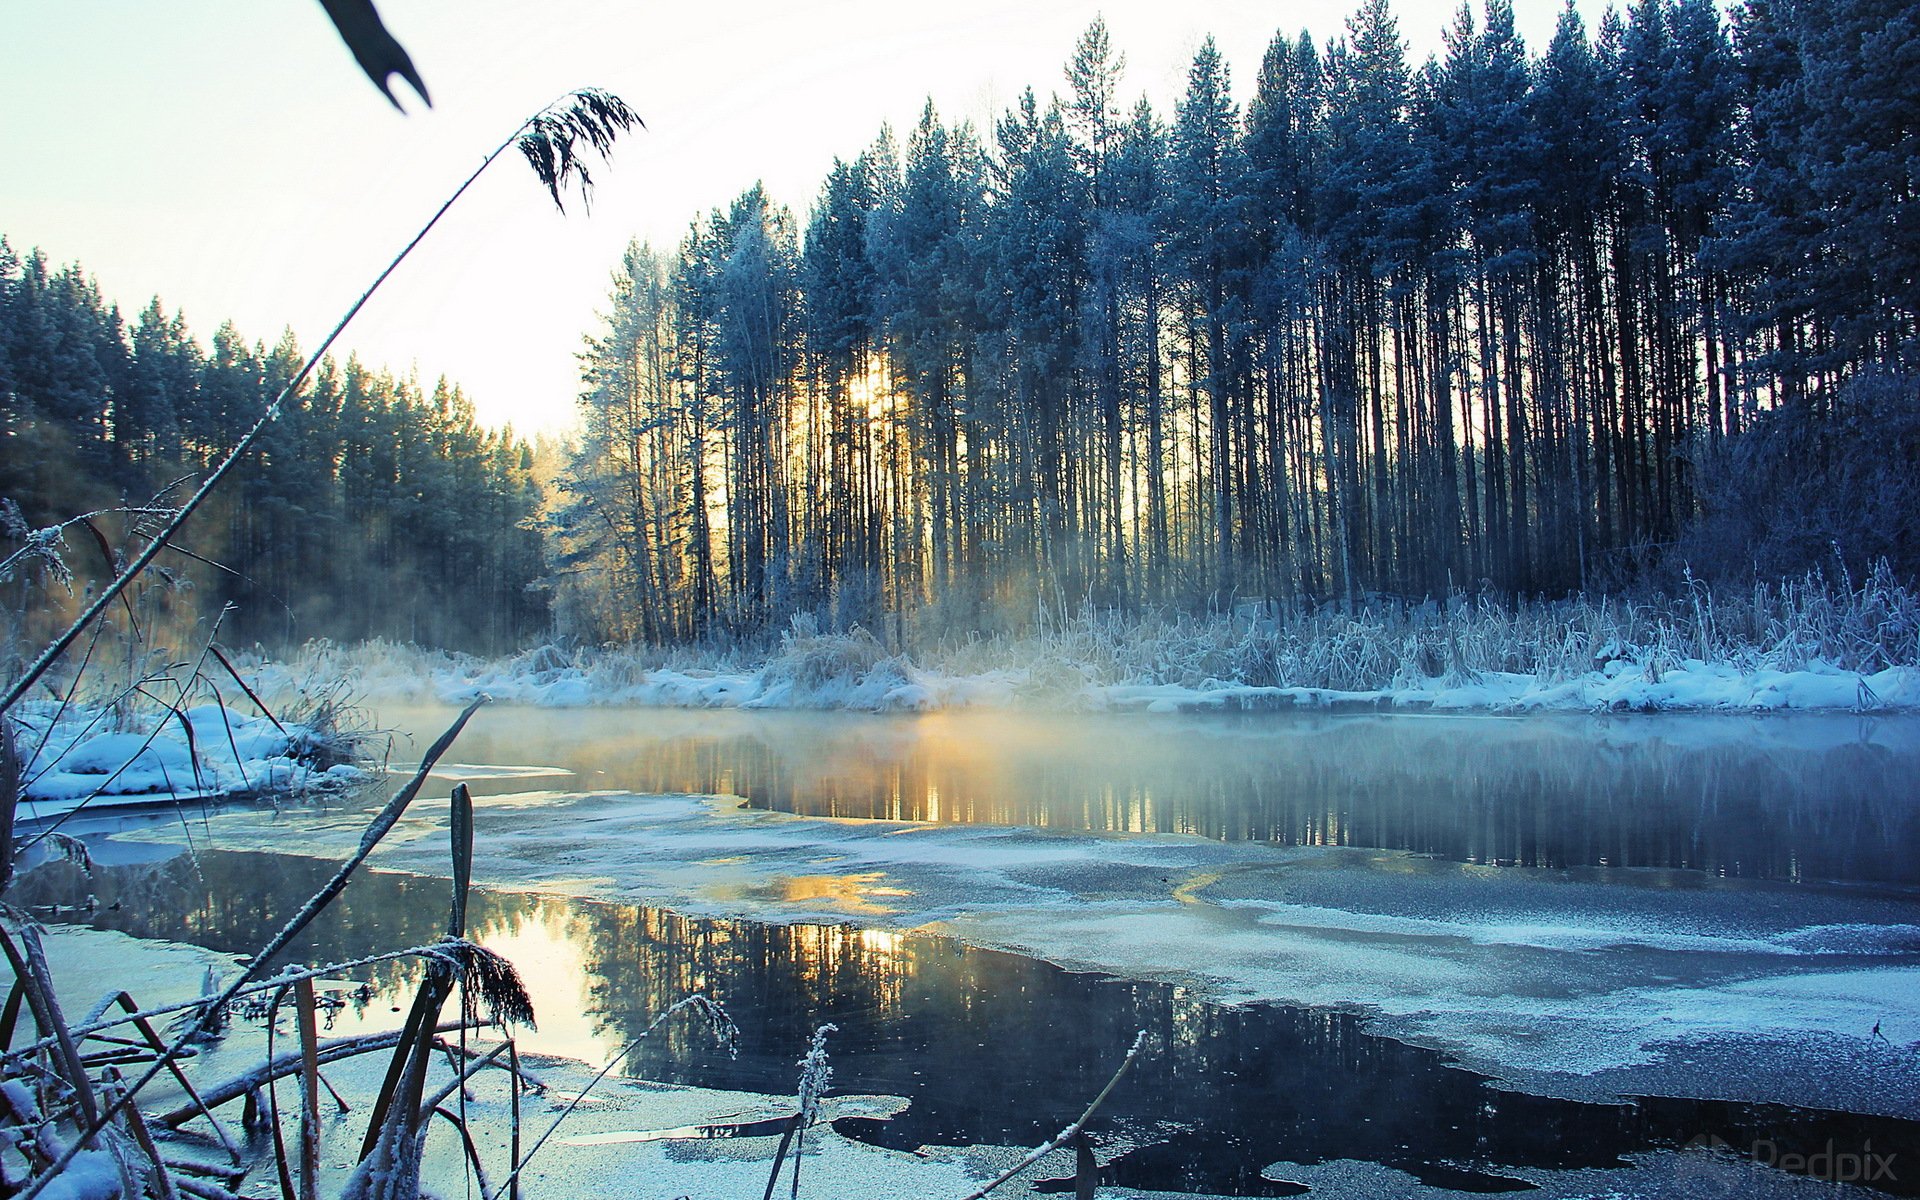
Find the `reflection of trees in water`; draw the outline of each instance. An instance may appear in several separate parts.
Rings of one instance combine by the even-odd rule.
[[[20,906],[76,905],[93,896],[92,925],[145,938],[184,942],[228,953],[247,954],[257,950],[334,872],[338,865],[324,860],[257,853],[204,850],[153,862],[97,868],[91,881],[66,864],[51,863],[27,873],[16,882],[8,898]],[[360,873],[288,950],[284,959],[317,964],[349,961],[436,942],[444,936],[451,888],[449,881],[383,872]],[[403,959],[358,968],[353,975],[386,992],[410,990],[419,979],[419,964]],[[505,922],[525,898],[476,892],[469,902],[469,928]]]
[[[756,1051],[768,1054],[775,1070],[741,1085],[779,1092],[790,1090],[794,1082],[793,1066],[815,1025],[832,1017],[817,1015],[847,1005],[876,1014],[900,1009],[905,981],[919,969],[903,935],[838,926],[770,926],[745,922],[688,918],[665,910],[591,904],[583,948],[591,1007],[601,1015],[602,1032],[616,1045],[634,1038],[657,1013],[689,994],[704,994],[726,1006],[740,1025],[750,1060]],[[679,1024],[657,1031],[634,1064],[643,1075],[711,1059],[710,1040],[689,1025]]]
[[[1357,1158],[1388,1163],[1441,1182],[1448,1163],[1559,1166],[1611,1166],[1621,1154],[1713,1133],[1738,1146],[1763,1138],[1816,1151],[1824,1142],[1908,1144],[1920,1138],[1920,1124],[1718,1102],[1652,1099],[1625,1106],[1575,1104],[1495,1091],[1435,1053],[1362,1032],[1358,1017],[1329,1011],[1208,1005],[1181,987],[1111,980],[933,937],[822,926],[770,926],[550,896],[475,891],[468,926],[481,941],[517,932],[569,941],[578,951],[584,1001],[609,1054],[677,1000],[696,992],[724,1003],[742,1031],[740,1059],[725,1059],[688,1023],[670,1022],[651,1037],[627,1069],[654,1079],[786,1094],[809,1033],[825,1020],[841,1027],[830,1043],[837,1092],[905,1095],[913,1104],[893,1122],[849,1124],[847,1132],[887,1145],[1039,1142],[1063,1125],[1104,1082],[1138,1029],[1147,1029],[1167,1051],[1141,1061],[1104,1109],[1099,1128],[1143,1143],[1110,1171],[1108,1181],[1135,1187],[1258,1195],[1257,1171],[1265,1162]],[[99,926],[241,953],[253,948],[332,872],[328,862],[217,850],[155,864],[102,868],[92,882]],[[297,953],[316,961],[340,961],[437,939],[444,924],[446,881],[374,872],[358,879],[310,932]],[[35,869],[16,884],[21,905],[74,902],[90,888],[69,866]],[[373,976],[385,1002],[415,981],[407,968],[383,964]]]
[[[841,1027],[830,1043],[838,1091],[898,1094],[914,1102],[904,1117],[859,1131],[863,1137],[900,1148],[981,1141],[1023,1145],[1046,1139],[1099,1089],[1138,1029],[1148,1029],[1168,1051],[1141,1062],[1107,1108],[1106,1127],[1172,1135],[1171,1125],[1208,1130],[1189,1147],[1184,1185],[1250,1183],[1286,1134],[1288,1153],[1405,1155],[1400,1146],[1426,1147],[1434,1156],[1463,1155],[1505,1123],[1500,1106],[1486,1104],[1479,1076],[1446,1068],[1440,1056],[1360,1032],[1355,1018],[1330,1012],[1211,1006],[1178,987],[1117,981],[934,938],[812,926],[765,926],[595,905],[586,954],[593,1007],[603,1009],[610,1035],[630,1039],[654,1014],[692,988],[724,1002],[743,1032],[738,1062],[698,1052],[698,1034],[682,1030],[641,1051],[632,1066],[641,1074],[668,1081],[779,1092],[793,1087],[793,1062],[815,1025],[829,1020]],[[1546,1141],[1565,1121],[1549,1125],[1517,1161],[1611,1161],[1606,1147],[1571,1152]],[[1610,1122],[1615,1110],[1572,1107]],[[1495,1140],[1526,1140],[1511,1130]]]
[[[1609,1167],[1627,1153],[1683,1144],[1706,1129],[1739,1146],[1763,1138],[1816,1150],[1827,1141],[1913,1140],[1920,1124],[1714,1101],[1651,1099],[1617,1105],[1582,1104],[1497,1091],[1439,1054],[1363,1032],[1360,1018],[1344,1013],[1268,1006],[1222,1007],[1175,986],[1121,981],[925,936],[703,920],[617,906],[587,905],[584,952],[592,1007],[603,1011],[603,1033],[623,1042],[687,990],[700,990],[724,1003],[742,1031],[742,1058],[731,1061],[704,1048],[697,1031],[675,1030],[643,1048],[630,1065],[639,1075],[674,1082],[779,1093],[792,1090],[798,1057],[814,1027],[829,1020],[840,1027],[830,1043],[837,1092],[905,1095],[910,1109],[888,1122],[846,1121],[842,1131],[888,1146],[1039,1143],[1059,1128],[1101,1087],[1138,1029],[1147,1029],[1166,1050],[1140,1062],[1105,1107],[1097,1128],[1141,1143],[1103,1178],[1137,1188],[1256,1195],[1265,1163],[1353,1158],[1386,1162],[1438,1183],[1459,1182],[1458,1165]]]
[[[1920,838],[1920,812],[1908,794],[1920,766],[1912,753],[1867,741],[1871,728],[1825,724],[1803,744],[1727,735],[1765,723],[1735,718],[1692,745],[1702,718],[1660,717],[1671,737],[1618,721],[1386,718],[1222,717],[1214,721],[983,715],[915,721],[765,713],[716,717],[702,730],[669,719],[619,725],[518,749],[521,756],[558,753],[597,785],[655,792],[735,793],[761,808],[818,816],[1192,834],[1218,839],[1407,850],[1463,862],[1557,868],[1595,866],[1685,868],[1738,877],[1920,882],[1920,864],[1899,850]]]

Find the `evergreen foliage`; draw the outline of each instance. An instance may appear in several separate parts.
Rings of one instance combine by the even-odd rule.
[[[1121,116],[1124,60],[1097,19],[1065,63],[1063,99],[1026,91],[995,124],[989,145],[928,107],[907,140],[903,162],[889,131],[854,164],[837,162],[793,243],[792,220],[756,189],[697,226],[675,256],[636,249],[594,346],[583,413],[600,434],[571,465],[577,496],[645,493],[598,531],[576,505],[559,523],[575,572],[565,625],[576,632],[658,638],[765,627],[807,611],[836,629],[931,609],[960,628],[993,629],[1030,615],[1037,600],[1218,609],[1243,599],[1346,604],[1377,594],[1554,593],[1681,575],[1681,543],[1705,513],[1760,512],[1749,477],[1831,480],[1849,496],[1877,471],[1848,460],[1879,453],[1865,432],[1906,411],[1885,395],[1913,385],[1920,222],[1913,219],[1920,23],[1884,0],[1744,0],[1726,19],[1711,0],[1639,0],[1591,35],[1570,4],[1549,44],[1534,54],[1520,41],[1510,0],[1462,5],[1439,56],[1415,68],[1387,0],[1366,0],[1335,41],[1277,36],[1242,115],[1210,40],[1194,58],[1186,89],[1163,121],[1144,98]],[[1731,572],[1860,569],[1866,547],[1890,545],[1826,507],[1744,568],[1693,535],[1683,552]],[[1846,383],[1882,372],[1870,415]]]
[[[258,442],[256,466],[237,477],[166,566],[173,582],[194,587],[203,616],[231,602],[222,637],[284,646],[313,638],[379,637],[495,652],[515,647],[547,624],[543,551],[535,521],[541,502],[528,447],[511,434],[482,430],[460,389],[442,379],[431,391],[350,360],[325,364]],[[37,250],[20,259],[0,237],[0,491],[36,529],[93,510],[142,505],[170,495],[225,454],[299,369],[303,356],[289,333],[272,347],[247,340],[227,322],[204,348],[191,335],[182,316],[151,300],[129,329],[77,264],[52,272]],[[106,565],[76,554],[74,563],[88,576]],[[33,606],[50,620],[57,606]]]

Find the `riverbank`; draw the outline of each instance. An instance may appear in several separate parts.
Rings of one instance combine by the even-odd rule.
[[[358,734],[326,725],[279,719],[266,712],[252,716],[219,704],[131,712],[119,706],[29,700],[7,715],[21,760],[20,797],[14,821],[50,822],[81,809],[96,813],[111,808],[239,799],[274,799],[292,795],[343,794],[371,778],[359,756]]]
[[[1413,604],[1383,602],[1354,609],[1283,609],[1257,604],[1214,615],[1040,610],[1021,633],[958,636],[929,613],[881,631],[823,629],[812,616],[796,617],[780,636],[686,647],[591,647],[552,643],[497,661],[389,643],[312,644],[287,661],[255,660],[251,669],[270,687],[316,677],[347,678],[368,698],[460,702],[483,693],[505,701],[550,707],[657,706],[926,711],[971,708],[1071,711],[1318,708],[1339,710],[1526,711],[1905,711],[1920,709],[1920,598],[1878,575],[1850,590],[1811,580],[1730,593],[1699,588],[1683,596],[1627,600],[1592,598],[1513,604],[1463,597]]]
[[[1039,610],[1023,633],[955,636],[930,614],[895,623],[885,637],[864,629],[823,630],[812,616],[797,616],[779,636],[671,647],[544,645],[498,660],[387,642],[309,644],[289,657],[242,656],[240,670],[275,708],[338,718],[356,705],[463,704],[479,696],[541,708],[627,707],[902,712],[977,710],[1066,713],[1260,711],[1491,713],[1896,713],[1920,711],[1920,597],[1877,574],[1856,587],[1837,588],[1812,578],[1732,593],[1699,587],[1683,596],[1503,604],[1486,598],[1311,609],[1250,605],[1215,615]],[[25,790],[38,816],[55,816],[94,794],[108,801],[339,789],[357,781],[349,755],[327,750],[334,729],[242,714],[216,704],[127,722],[118,711],[47,702],[20,706],[16,733],[28,759]]]

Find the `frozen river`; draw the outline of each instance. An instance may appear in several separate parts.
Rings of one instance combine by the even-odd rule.
[[[743,1027],[745,1055],[733,1063],[672,1045],[642,1064],[654,1078],[780,1092],[813,1024],[837,1022],[838,1087],[907,1097],[912,1106],[889,1122],[842,1121],[844,1133],[892,1146],[1031,1143],[1071,1117],[1139,1027],[1167,1047],[1118,1097],[1102,1126],[1111,1183],[1161,1191],[1275,1195],[1379,1170],[1413,1188],[1564,1190],[1595,1171],[1623,1194],[1681,1194],[1727,1161],[1864,1146],[1904,1155],[1912,1195],[1920,1179],[1920,720],[1849,717],[1579,717],[863,715],[483,708],[428,795],[464,779],[480,797],[477,934],[527,971],[543,1021],[534,1049],[600,1061],[665,1004],[692,989],[721,997]],[[358,837],[351,814],[235,812],[142,833],[222,848],[197,862],[121,847],[133,864],[102,884],[136,898],[101,920],[135,932],[244,951],[320,878],[321,863]],[[396,873],[358,883],[311,949],[325,959],[432,938],[445,885]],[[421,800],[375,863],[417,877],[444,872],[444,800]],[[438,709],[382,713],[423,745],[452,714]],[[1714,1138],[1731,1151],[1658,1156]],[[1799,1186],[1774,1170],[1741,1190]]]

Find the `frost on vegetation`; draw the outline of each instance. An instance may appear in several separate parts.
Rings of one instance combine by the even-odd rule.
[[[820,1103],[831,1083],[833,1069],[829,1064],[826,1044],[828,1035],[839,1031],[836,1024],[826,1023],[817,1027],[810,1040],[808,1052],[799,1062],[801,1072],[797,1093],[800,1125],[804,1127],[814,1124]]]
[[[930,619],[890,623],[890,639],[857,626],[831,632],[812,614],[796,615],[775,644],[664,648],[547,645],[494,661],[386,643],[310,646],[296,661],[306,673],[344,677],[370,696],[461,702],[483,692],[504,701],[556,706],[599,704],[913,711],[968,706],[1080,710],[1310,707],[1427,708],[1442,710],[1884,710],[1920,708],[1920,598],[1882,566],[1862,581],[1812,576],[1740,590],[1714,589],[1692,578],[1678,595],[1510,602],[1465,595],[1414,603],[1380,597],[1350,609],[1247,603],[1226,614],[1122,613],[1088,606],[1072,612],[1040,611],[1021,633],[957,635]]]
[[[88,804],[124,803],[129,799],[342,792],[364,780],[351,738],[330,725],[247,715],[218,703],[132,715],[94,706],[35,701],[21,704],[9,715],[23,759],[23,815],[45,817]]]
[[[826,708],[878,707],[889,692],[911,684],[906,664],[891,657],[875,635],[856,625],[846,633],[820,633],[810,616],[797,616],[781,639],[777,652],[758,670],[759,692],[752,700],[762,706]]]
[[[60,526],[35,529],[27,522],[18,504],[9,498],[0,497],[0,537],[19,544],[19,548],[0,561],[0,584],[9,581],[19,573],[37,568],[55,583],[71,594],[73,575],[60,553],[63,530]]]

